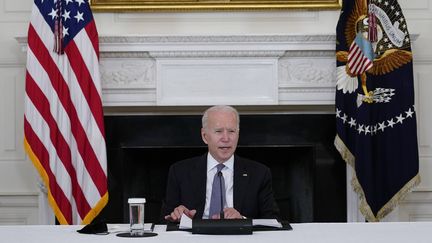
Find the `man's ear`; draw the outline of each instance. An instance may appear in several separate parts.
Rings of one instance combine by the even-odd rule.
[[[206,132],[204,128],[201,128],[201,135],[202,139],[205,144],[208,144],[206,137]]]

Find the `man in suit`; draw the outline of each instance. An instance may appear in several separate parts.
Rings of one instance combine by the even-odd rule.
[[[180,161],[170,167],[167,184],[165,205],[162,210],[166,220],[174,222],[179,221],[183,214],[191,218],[209,218],[216,219],[222,217],[227,219],[254,218],[277,218],[278,211],[274,200],[271,179],[271,174],[269,168],[257,162],[242,158],[234,154],[239,138],[239,113],[231,106],[213,106],[206,110],[202,118],[201,136],[203,141],[208,145],[208,151],[205,155]],[[215,180],[219,180],[221,190],[215,189],[213,193],[222,192],[218,202],[219,208],[223,205],[220,213],[215,214],[211,212],[214,207],[212,197],[216,197],[212,193]]]

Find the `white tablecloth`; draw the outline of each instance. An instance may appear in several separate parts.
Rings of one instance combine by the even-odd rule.
[[[87,235],[78,233],[75,231],[83,226],[42,226],[38,225],[30,226],[0,226],[0,243],[29,243],[33,242],[48,243],[81,243],[138,242],[155,243],[159,242],[188,243],[251,243],[259,242],[272,243],[299,243],[303,242],[308,243],[320,243],[324,242],[339,243],[364,243],[373,242],[406,243],[410,242],[421,243],[432,243],[432,222],[416,222],[408,223],[399,222],[395,223],[321,223],[299,224],[292,224],[293,231],[277,231],[255,232],[251,235],[194,235],[188,232],[177,231],[165,232],[165,226],[161,225],[156,226],[154,232],[158,233],[158,236],[147,238],[121,238],[116,236],[116,234],[123,231],[127,231],[128,225],[107,225],[111,233],[107,235]]]

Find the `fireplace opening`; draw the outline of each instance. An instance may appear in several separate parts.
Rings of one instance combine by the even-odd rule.
[[[339,157],[332,145],[334,134],[334,116],[330,115],[242,115],[239,145],[236,152],[240,156],[258,161],[271,168],[275,198],[279,206],[282,219],[292,222],[346,222],[346,186],[345,164]],[[177,161],[206,153],[207,149],[200,136],[201,120],[199,115],[167,115],[165,116],[110,116],[105,118],[108,159],[109,202],[97,219],[112,223],[125,223],[129,221],[127,198],[132,197],[146,197],[145,222],[159,222],[161,205],[165,195],[166,180],[169,166]]]

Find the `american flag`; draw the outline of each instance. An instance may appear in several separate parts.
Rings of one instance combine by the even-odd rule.
[[[363,73],[369,69],[372,68],[374,56],[372,46],[370,42],[365,38],[363,37],[362,33],[358,33],[355,39],[352,43],[349,50],[348,55],[348,66],[351,74],[355,75],[359,75]]]
[[[84,0],[34,0],[28,35],[28,45],[24,124],[24,143],[27,153],[40,174],[48,190],[48,200],[53,209],[57,219],[62,224],[89,224],[108,202],[106,149],[101,94],[101,85],[98,64],[98,35],[88,1]]]

